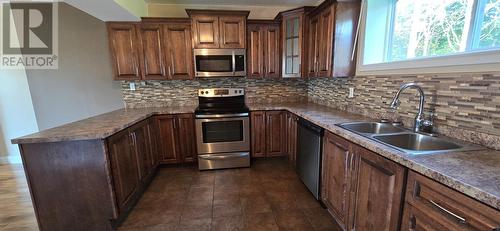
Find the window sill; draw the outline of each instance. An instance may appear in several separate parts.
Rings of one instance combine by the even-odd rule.
[[[374,75],[408,74],[426,74],[455,73],[500,72],[500,50],[493,50],[488,51],[480,51],[444,56],[429,57],[400,61],[389,62],[385,63],[369,64],[364,65],[359,63],[362,61],[359,58],[356,73],[357,76]]]

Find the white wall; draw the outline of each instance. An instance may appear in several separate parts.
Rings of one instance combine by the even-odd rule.
[[[60,3],[59,8],[59,70],[27,70],[28,80],[34,108],[39,129],[42,130],[121,108],[124,107],[121,90],[121,82],[112,80],[112,66],[110,60],[107,35],[105,23],[65,3]]]
[[[38,131],[35,115],[30,94],[25,69],[21,70],[0,70],[0,153],[0,161],[7,161],[15,163],[21,163],[18,146],[10,143],[11,139]]]

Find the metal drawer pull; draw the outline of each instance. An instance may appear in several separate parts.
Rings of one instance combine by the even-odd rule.
[[[429,202],[441,210],[450,215],[454,217],[458,220],[461,222],[459,223],[465,224],[467,223],[466,219],[450,211],[437,203],[432,200],[429,200]]]
[[[234,154],[215,155],[198,155],[199,158],[209,160],[216,160],[227,159],[236,158],[240,158],[248,156],[248,153],[236,153]]]

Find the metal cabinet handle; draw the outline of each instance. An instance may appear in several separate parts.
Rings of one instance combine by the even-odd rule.
[[[429,200],[429,202],[442,211],[457,219],[460,223],[465,224],[467,223],[466,219],[454,213],[440,205],[432,200]]]

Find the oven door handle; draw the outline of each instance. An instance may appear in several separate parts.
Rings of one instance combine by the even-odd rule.
[[[249,116],[249,113],[235,113],[233,114],[228,114],[204,115],[195,115],[195,118],[208,118],[206,119],[215,118],[220,118],[237,117],[244,117]]]
[[[235,153],[217,154],[210,154],[198,155],[199,158],[209,160],[217,160],[226,159],[237,158],[246,157],[250,154],[247,152],[242,152],[240,153]]]

